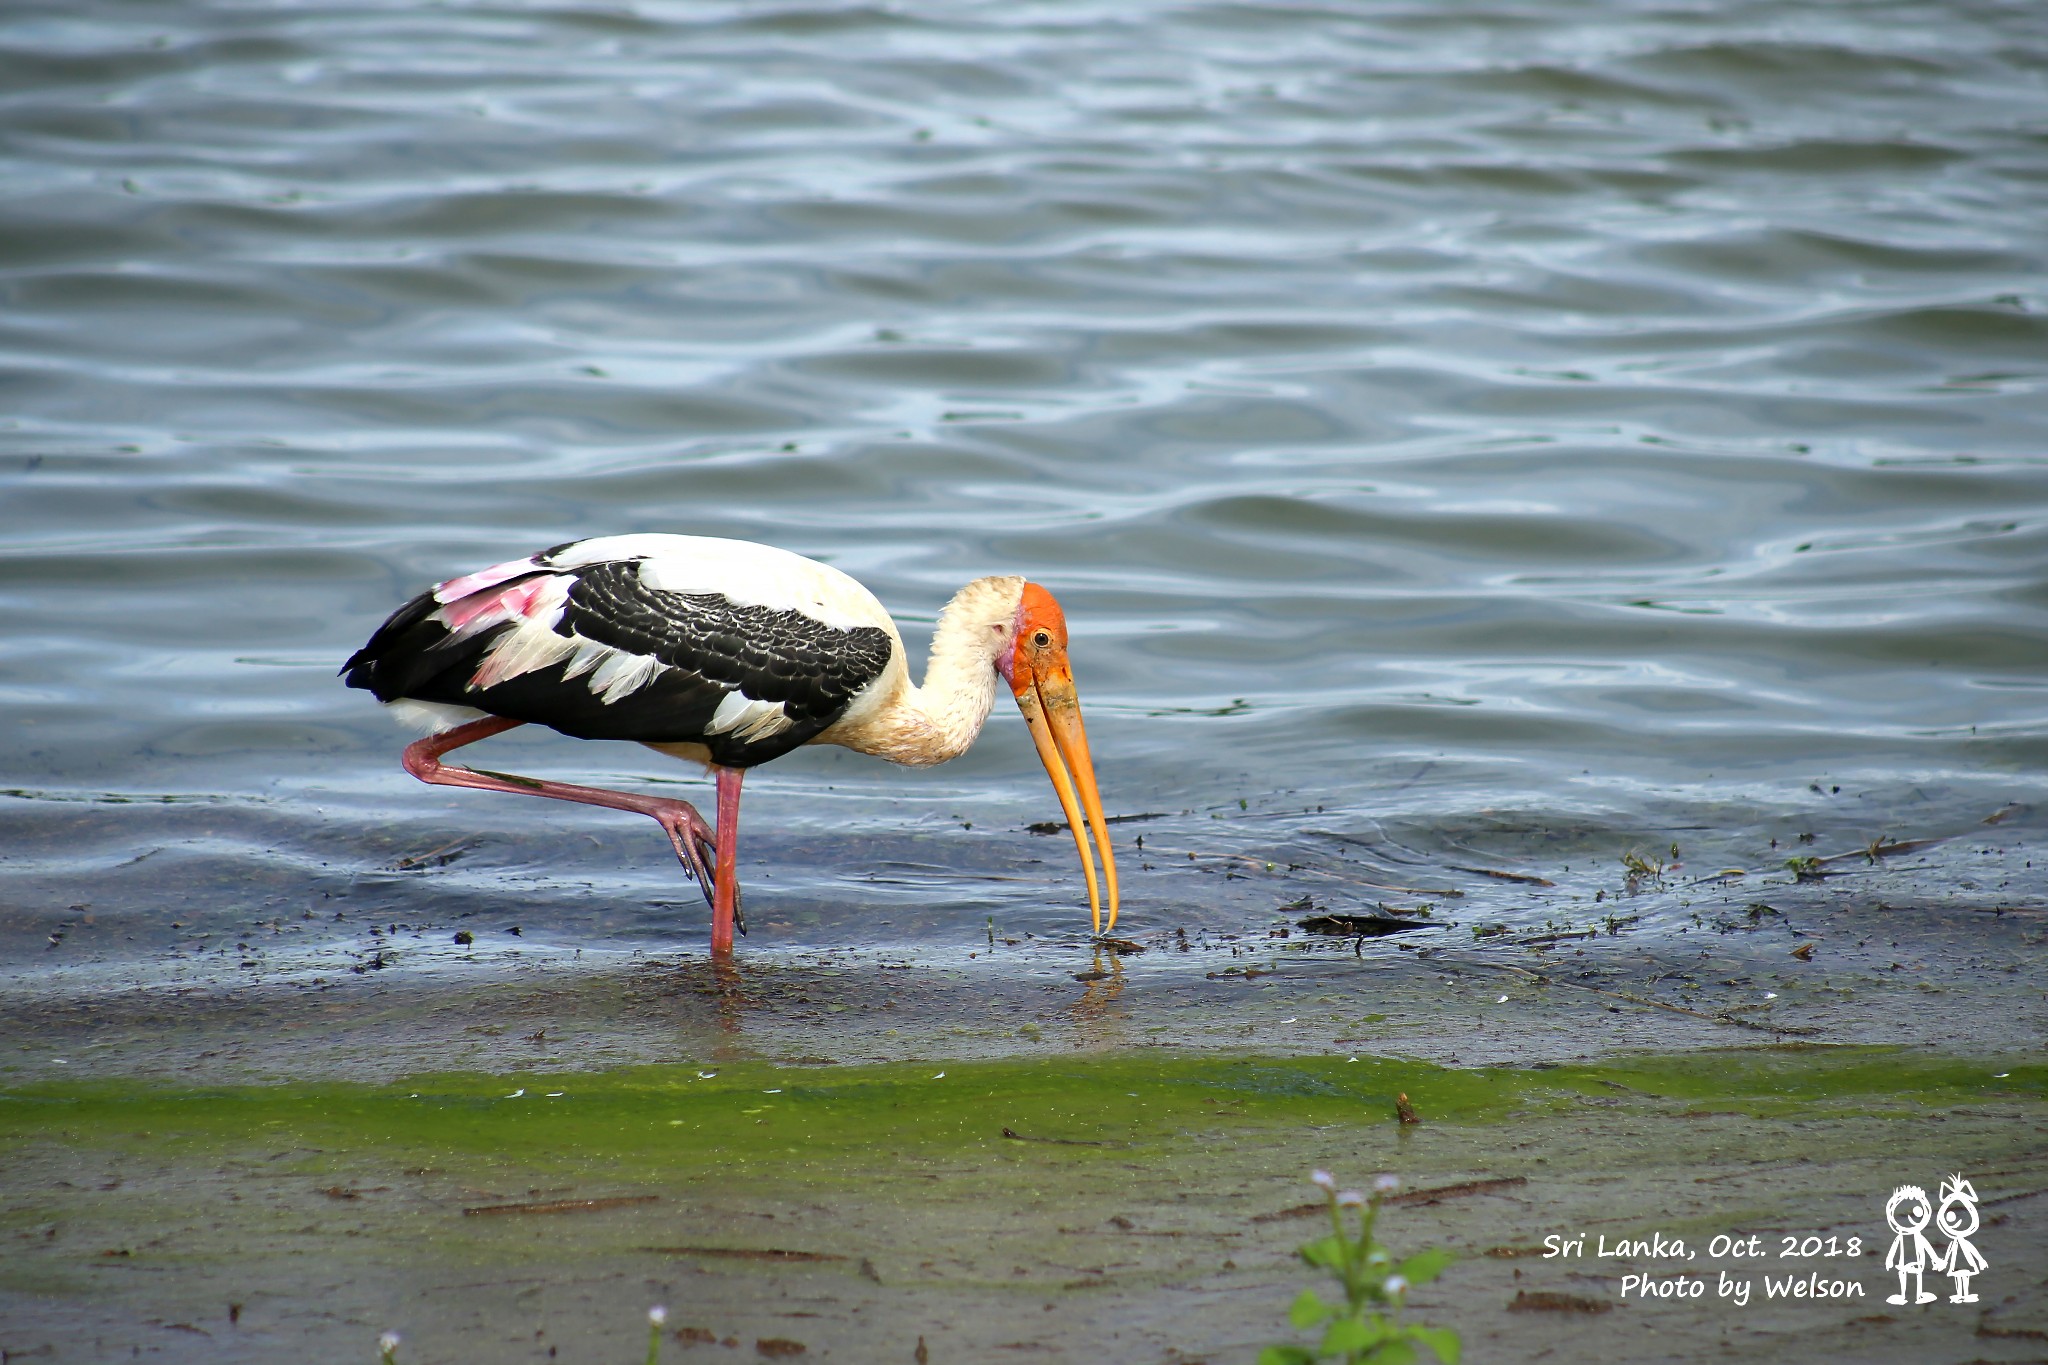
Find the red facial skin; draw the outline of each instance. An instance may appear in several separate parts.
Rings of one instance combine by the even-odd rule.
[[[1027,582],[1020,600],[1012,646],[997,662],[1014,695],[1067,816],[1088,880],[1097,934],[1114,928],[1120,905],[1117,875],[1067,654],[1067,626],[1060,605],[1043,586]],[[1109,904],[1108,926],[1103,924],[1095,861],[1082,823],[1084,810],[1106,875]]]

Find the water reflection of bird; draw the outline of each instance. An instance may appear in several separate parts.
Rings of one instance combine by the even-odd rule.
[[[998,677],[1008,682],[1064,809],[1084,867],[1097,932],[1103,932],[1103,890],[1112,928],[1120,905],[1116,873],[1068,660],[1064,613],[1045,588],[1010,575],[978,579],[959,590],[939,616],[923,686],[912,683],[899,630],[874,595],[842,571],[776,548],[741,541],[639,533],[578,541],[446,581],[398,609],[342,667],[347,682],[435,731],[405,749],[405,768],[422,781],[561,799],[646,814],[659,822],[713,908],[713,954],[729,954],[738,901],[735,855],[739,798],[744,770],[808,743],[832,743],[913,766],[939,763],[968,749],[992,709]],[[529,721],[581,738],[632,740],[681,759],[704,763],[716,777],[716,830],[687,802],[443,765],[443,754]],[[1103,889],[1083,828],[1083,807],[1103,863]]]

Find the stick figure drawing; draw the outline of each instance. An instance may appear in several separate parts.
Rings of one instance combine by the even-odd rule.
[[[1986,1267],[1987,1261],[1969,1240],[1979,1227],[1977,1196],[1969,1181],[1959,1173],[1945,1180],[1939,1188],[1941,1202],[1936,1222],[1939,1231],[1950,1239],[1947,1248],[1936,1256],[1933,1263],[1936,1270],[1949,1274],[1955,1289],[1948,1299],[1952,1303],[1975,1303],[1978,1297],[1969,1291],[1969,1279]]]
[[[1904,1305],[1910,1302],[1925,1304],[1937,1297],[1924,1289],[1923,1275],[1931,1260],[1939,1271],[1942,1266],[1923,1234],[1932,1219],[1933,1210],[1925,1190],[1913,1185],[1902,1185],[1894,1190],[1886,1206],[1886,1220],[1896,1234],[1886,1257],[1885,1268],[1898,1270],[1900,1278],[1899,1292],[1886,1300],[1891,1304]],[[1916,1297],[1909,1300],[1906,1290],[1910,1276]]]

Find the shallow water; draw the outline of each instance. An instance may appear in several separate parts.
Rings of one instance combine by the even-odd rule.
[[[385,613],[426,581],[577,536],[652,528],[764,539],[841,564],[901,613],[914,648],[952,587],[981,572],[1028,571],[1060,594],[1111,809],[1161,817],[1119,829],[1131,933],[1258,931],[1306,887],[1342,907],[1458,889],[1457,927],[1585,922],[1625,889],[1620,854],[1681,852],[1686,877],[1902,837],[1964,834],[2003,810],[2004,874],[1974,904],[2039,909],[2044,887],[2025,850],[2048,750],[2040,640],[2048,623],[2042,47],[2031,5],[1232,6],[128,6],[10,6],[0,25],[6,186],[0,209],[0,774],[11,980],[96,962],[152,980],[202,962],[217,982],[278,970],[252,926],[344,961],[375,924],[522,931],[562,952],[701,946],[705,915],[652,829],[620,816],[419,787],[396,769],[399,735],[333,670]],[[1084,922],[1071,850],[1022,826],[1057,816],[1020,726],[1001,714],[971,756],[926,773],[823,750],[783,760],[750,780],[743,845],[755,955],[856,946],[954,952],[999,934],[1076,935]],[[524,733],[493,743],[489,766],[623,782],[698,780],[645,751]],[[1637,933],[1670,936],[1686,919],[1676,893],[1641,902]],[[1932,854],[1923,889],[1969,880]],[[1469,869],[1541,874],[1549,892]]]

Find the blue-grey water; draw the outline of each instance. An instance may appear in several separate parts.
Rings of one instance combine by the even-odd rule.
[[[622,815],[415,784],[396,765],[404,735],[334,671],[385,614],[427,582],[580,536],[653,529],[765,540],[845,567],[897,611],[916,654],[951,589],[981,573],[1027,572],[1062,599],[1104,791],[1118,825],[1129,933],[1264,934],[1279,904],[1433,906],[1458,929],[1593,923],[1622,899],[1645,937],[1681,932],[1699,875],[1743,867],[1739,905],[1792,857],[1942,836],[1903,895],[2038,912],[2048,885],[2023,848],[2048,789],[2048,25],[2034,0],[2005,3],[819,3],[23,3],[0,16],[0,921],[14,989],[261,980],[448,960],[455,929],[530,952],[702,952],[707,916],[652,824]],[[1074,940],[1086,905],[1070,845],[1024,828],[1059,814],[1020,724],[1000,711],[970,756],[929,772],[813,749],[752,775],[741,837],[752,957],[857,947],[940,955],[1026,934]],[[477,751],[484,766],[709,796],[698,775],[634,746],[582,744],[528,729]],[[1629,883],[1621,855],[1670,859],[1682,868]]]

